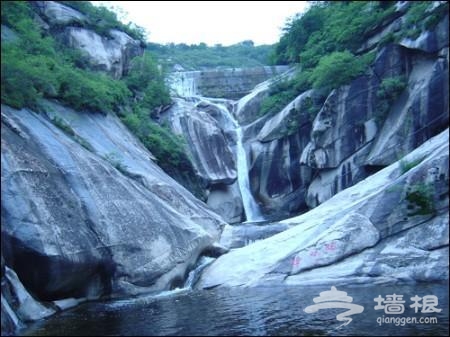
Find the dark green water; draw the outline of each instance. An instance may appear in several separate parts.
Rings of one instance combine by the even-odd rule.
[[[347,295],[353,297],[353,303],[364,307],[364,312],[350,316],[353,320],[347,325],[339,327],[343,322],[336,321],[336,315],[345,311],[345,309],[324,309],[314,313],[303,312],[306,307],[314,304],[313,298],[319,296],[320,292],[330,290],[330,286],[310,287],[301,287],[289,286],[202,290],[187,290],[168,294],[157,297],[142,297],[128,300],[88,303],[38,322],[19,332],[25,335],[205,335],[382,335],[390,336],[411,335],[448,336],[449,331],[448,298],[448,284],[422,284],[421,285],[346,286],[337,286],[338,290],[347,292]],[[377,303],[373,300],[380,295],[384,298],[395,293],[404,297],[404,314],[387,314],[382,310],[373,309]],[[434,294],[438,300],[437,309],[441,309],[441,313],[414,313],[414,308],[408,307],[414,302],[409,299],[417,295],[421,297]],[[402,323],[408,317],[438,319],[436,324]],[[387,317],[397,318],[397,323],[377,324]]]

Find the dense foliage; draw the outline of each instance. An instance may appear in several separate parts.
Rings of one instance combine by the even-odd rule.
[[[170,131],[169,127],[161,126],[151,119],[150,117],[143,109],[137,108],[134,112],[123,117],[122,120],[127,126],[153,154],[157,159],[160,167],[173,178],[177,180],[187,188],[197,197],[204,200],[205,198],[201,189],[202,183],[196,174],[185,148],[186,145],[183,137],[175,135]]]
[[[139,98],[134,105],[134,108],[143,109],[147,111],[152,117],[156,117],[156,108],[167,105],[171,102],[168,89],[166,85],[164,85],[164,74],[160,71],[156,62],[152,55],[146,52],[142,57],[137,57],[132,60],[130,69],[124,80],[128,88],[133,92],[135,97]]]
[[[388,112],[391,105],[401,94],[407,86],[407,82],[405,76],[396,76],[394,77],[388,77],[382,80],[378,89],[377,94],[378,102],[375,113],[377,120],[383,120]]]
[[[193,175],[193,169],[186,155],[184,142],[164,128],[152,121],[150,117],[155,116],[157,111],[170,103],[169,91],[164,82],[164,75],[160,70],[154,58],[147,52],[141,57],[133,58],[128,75],[119,81],[101,72],[95,72],[89,69],[82,53],[66,47],[58,42],[50,35],[40,29],[33,19],[34,14],[28,2],[2,1],[1,7],[2,24],[12,29],[14,37],[2,42],[1,71],[1,102],[16,108],[28,107],[39,110],[45,110],[40,98],[56,99],[78,111],[110,113],[118,113],[130,129],[156,157],[161,167],[170,172],[180,172]],[[124,28],[117,21],[115,14],[104,8],[96,8],[87,2],[66,2],[65,3],[85,13],[90,21],[97,22],[97,29]],[[77,138],[72,129],[61,120],[53,119],[53,123],[71,136]]]
[[[1,2],[2,23],[14,30],[17,34],[17,38],[11,41],[2,43],[1,72],[2,87],[1,92],[1,101],[16,108],[27,107],[38,108],[38,102],[41,97],[59,99],[75,109],[97,111],[105,113],[112,111],[118,111],[120,106],[126,104],[131,94],[124,82],[115,80],[102,73],[95,73],[77,66],[79,53],[73,52],[58,43],[49,35],[45,35],[34,21],[32,12],[27,2]]]
[[[269,54],[272,52],[273,46],[266,45],[254,46],[253,41],[245,41],[229,46],[223,46],[219,44],[211,47],[203,43],[197,45],[177,44],[170,44],[164,45],[152,43],[148,43],[148,50],[157,56],[159,63],[163,64],[167,69],[172,70],[175,65],[180,65],[185,70],[201,70],[206,68],[227,67],[248,67],[268,65],[269,61]]]
[[[305,13],[297,15],[289,20],[283,30],[284,32],[271,57],[273,64],[298,64],[301,72],[291,80],[287,88],[288,93],[274,89],[263,104],[263,112],[270,113],[287,104],[291,99],[307,89],[321,87],[332,89],[349,82],[366,71],[375,56],[374,50],[370,52],[360,49],[364,41],[377,32],[384,22],[392,21],[399,15],[396,11],[396,1],[320,1],[311,3],[309,8]],[[387,43],[398,41],[404,37],[417,37],[420,32],[434,27],[448,11],[448,2],[442,2],[438,5],[424,1],[404,3],[407,7],[406,18],[402,30],[385,36],[378,44],[379,48]]]
[[[69,6],[86,15],[87,19],[86,27],[95,31],[101,35],[108,35],[110,29],[117,29],[123,31],[136,40],[145,41],[146,37],[145,29],[130,22],[126,25],[119,21],[116,13],[103,6],[94,6],[88,1],[60,1],[63,5]]]

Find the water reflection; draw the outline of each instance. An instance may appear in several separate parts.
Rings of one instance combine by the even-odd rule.
[[[448,284],[428,284],[424,285],[337,287],[353,297],[353,303],[364,306],[364,312],[353,316],[350,324],[337,328],[343,323],[336,320],[336,315],[342,312],[342,309],[328,309],[309,314],[304,312],[304,308],[314,303],[313,298],[318,296],[320,292],[328,289],[324,286],[307,288],[290,286],[225,289],[215,289],[208,291],[184,291],[157,297],[141,297],[137,299],[96,303],[89,303],[36,323],[20,333],[27,335],[356,335],[448,335]],[[402,317],[438,317],[438,324],[406,324],[400,327],[393,324],[384,324],[380,326],[377,322],[377,317],[388,316],[383,310],[375,310],[375,299],[379,294],[383,297],[393,293],[402,294],[405,301],[405,311]],[[438,308],[443,310],[439,313],[431,314],[415,313],[408,302],[412,296],[436,295],[439,300]]]

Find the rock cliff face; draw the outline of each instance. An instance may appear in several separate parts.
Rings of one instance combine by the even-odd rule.
[[[407,49],[397,45],[391,45],[384,48],[377,56],[371,76],[364,76],[352,82],[349,86],[341,87],[330,94],[313,123],[310,141],[303,151],[300,163],[318,169],[319,173],[312,182],[308,190],[307,202],[310,207],[314,207],[341,190],[364,178],[371,172],[371,168],[385,166],[397,160],[435,134],[445,128],[448,123],[448,61],[442,58]],[[382,107],[385,103],[378,95],[385,80],[393,78],[404,78],[405,88],[384,112]]]
[[[42,26],[48,30],[69,47],[80,50],[87,57],[90,67],[95,70],[99,70],[109,72],[114,78],[119,78],[128,71],[130,60],[134,57],[143,54],[143,49],[139,41],[135,40],[125,33],[115,29],[111,29],[108,33],[108,37],[102,36],[90,29],[83,28],[90,21],[85,15],[72,8],[57,2],[51,1],[37,1],[32,4],[36,10],[36,14]]]
[[[2,254],[8,267],[14,270],[27,290],[38,300],[53,301],[69,297],[79,298],[96,298],[103,295],[126,295],[149,291],[158,291],[180,285],[186,274],[203,251],[215,251],[213,244],[218,238],[223,221],[152,162],[152,155],[130,134],[117,117],[78,113],[53,102],[47,102],[46,114],[2,106]],[[10,271],[5,274],[11,284]],[[32,319],[24,314],[19,319]]]
[[[448,101],[448,14],[433,30],[424,32],[416,40],[406,39],[373,50],[375,58],[367,72],[350,83],[327,93],[322,90],[312,90],[302,93],[278,113],[272,116],[260,116],[261,103],[268,94],[268,83],[259,84],[252,92],[236,101],[229,101],[227,105],[234,105],[231,110],[242,127],[249,166],[251,191],[266,218],[281,219],[317,206],[344,189],[353,185],[380,169],[398,160],[428,139],[447,127],[449,118]],[[235,139],[229,135],[226,124],[221,123],[220,111],[208,107],[205,102],[203,111],[219,121],[218,128],[222,127],[225,142],[214,142],[214,153],[229,153],[228,149],[216,149],[221,146],[233,149]],[[402,27],[402,17],[400,12],[394,18],[394,22],[387,22],[360,50],[375,48],[377,42],[387,34]],[[185,97],[204,93],[198,90],[201,81],[199,72],[189,78],[189,84],[182,93]],[[222,181],[222,201],[234,203],[236,195],[230,192],[234,180]],[[210,149],[197,147],[193,152],[197,158],[207,158],[206,162],[212,161]],[[187,131],[185,137],[199,144],[209,142],[198,133]],[[233,216],[226,218],[232,222],[238,219],[239,207],[234,207]],[[224,156],[228,172],[234,172],[233,162]],[[389,83],[396,83],[396,88],[390,87]],[[209,176],[214,176],[212,167]]]
[[[263,284],[295,284],[299,285],[373,283],[404,281],[438,281],[448,279],[448,230],[449,135],[448,129],[425,143],[405,157],[405,162],[421,162],[405,173],[402,162],[395,163],[338,194],[307,213],[281,222],[293,227],[277,235],[234,250],[218,259],[205,269],[198,284],[201,289],[219,286],[251,286]]]
[[[161,113],[161,120],[185,138],[195,168],[203,183],[206,205],[161,170],[154,162],[155,158],[134,138],[116,116],[75,112],[54,101],[45,101],[46,107],[40,112],[2,106],[2,186],[2,332],[12,332],[22,322],[43,317],[86,299],[136,294],[178,287],[201,254],[219,255],[225,252],[217,243],[234,250],[220,258],[206,269],[200,280],[200,288],[278,283],[295,284],[389,282],[401,280],[427,281],[448,279],[448,129],[448,105],[448,19],[448,15],[431,31],[424,32],[415,40],[407,39],[375,49],[376,57],[368,72],[348,84],[329,92],[313,90],[302,93],[275,115],[260,116],[261,102],[269,93],[270,78],[287,68],[242,69],[179,73],[171,79],[178,96],[171,108]],[[131,58],[142,53],[139,43],[122,32],[111,30],[108,39],[84,27],[89,20],[76,10],[56,2],[34,2],[40,24],[69,46],[83,51],[94,69],[106,71],[118,79],[126,72]],[[288,219],[265,227],[256,225],[228,226],[224,222],[237,223],[246,219],[238,179],[237,144],[247,161],[250,190],[265,218]],[[392,30],[401,28],[402,16],[398,15],[362,46],[360,50],[369,50]],[[383,94],[389,81],[396,81],[400,90]],[[15,34],[2,28],[2,39],[16,39]],[[197,95],[223,97],[213,99]],[[310,212],[294,217],[310,208]]]

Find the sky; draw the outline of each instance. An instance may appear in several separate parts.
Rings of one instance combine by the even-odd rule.
[[[149,41],[163,44],[172,42],[176,43],[197,44],[203,42],[211,46],[221,44],[225,46],[251,39],[256,45],[276,43],[280,39],[281,30],[287,19],[304,10],[308,6],[306,1],[172,1],[91,1],[96,5],[102,4],[106,6],[115,8],[119,18],[125,23],[132,22],[147,29]]]

